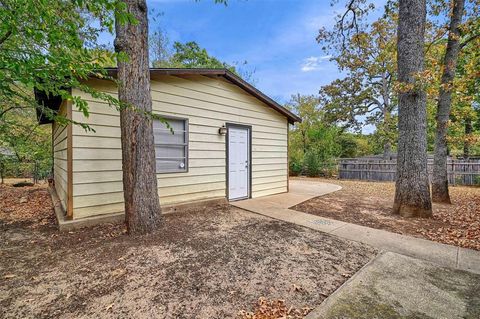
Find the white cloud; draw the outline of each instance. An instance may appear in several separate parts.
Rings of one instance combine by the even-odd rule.
[[[329,55],[325,55],[327,56],[312,56],[304,59],[302,64],[301,69],[303,72],[307,72],[321,70],[322,68],[322,61],[328,61],[333,56]]]

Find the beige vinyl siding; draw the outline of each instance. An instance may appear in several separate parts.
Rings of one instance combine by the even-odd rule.
[[[227,122],[252,125],[252,198],[287,191],[287,119],[277,112],[236,86],[222,79],[214,79],[202,76],[175,77],[171,76],[163,76],[152,80],[151,87],[154,112],[165,115],[188,119],[189,145],[188,172],[157,174],[161,205],[178,203],[226,196],[226,153],[225,136],[218,135],[218,129]],[[91,114],[87,119],[74,109],[73,114],[74,120],[89,123],[96,133],[86,132],[78,126],[73,126],[73,194],[74,218],[123,211],[123,202],[121,160],[121,147],[118,111],[104,103],[75,90],[73,95],[79,95],[88,100]],[[102,91],[116,95],[116,89],[112,83],[99,80],[91,80],[89,84]]]
[[[67,157],[67,126],[62,126],[55,122],[52,125],[53,160],[54,174],[54,179],[55,189],[60,201],[62,207],[65,212],[67,209],[67,188],[68,172]],[[67,115],[67,103],[63,103],[59,110],[59,114],[65,116]]]

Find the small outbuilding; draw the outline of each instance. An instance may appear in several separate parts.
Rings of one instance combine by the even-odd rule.
[[[161,121],[153,120],[158,188],[161,205],[166,206],[209,200],[225,199],[232,201],[280,193],[288,191],[288,126],[301,119],[234,74],[224,69],[150,69],[153,112],[165,118],[173,129],[174,135]],[[52,125],[54,167],[54,190],[67,219],[80,220],[103,217],[122,216],[124,211],[124,203],[122,177],[122,158],[119,111],[104,102],[73,88],[73,96],[80,96],[88,102],[90,116],[86,117],[69,102],[36,94],[39,102],[77,122],[88,123],[96,132],[87,132],[77,125],[62,126],[38,115],[40,123]],[[87,84],[97,90],[117,96],[117,88],[113,81],[90,78]],[[109,69],[110,75],[116,76],[116,69]]]

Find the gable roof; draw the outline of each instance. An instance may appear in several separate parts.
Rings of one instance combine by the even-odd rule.
[[[166,75],[178,76],[185,75],[200,75],[210,77],[222,77],[258,99],[287,118],[289,123],[301,122],[301,118],[282,106],[250,84],[232,72],[226,69],[215,69],[193,68],[150,68],[150,77],[155,79],[155,76]],[[45,97],[39,95],[38,102],[52,109],[58,109],[58,101],[51,101],[44,99]],[[106,68],[109,76],[116,77],[118,69],[116,68]],[[39,117],[38,118],[40,124],[49,123],[48,119]]]
[[[292,124],[295,122],[301,122],[301,118],[296,115],[260,91],[237,75],[227,69],[216,69],[194,68],[150,68],[150,75],[152,79],[157,75],[200,75],[210,77],[222,77],[247,92],[278,112],[287,117],[288,121]],[[117,76],[117,68],[106,68],[110,76],[115,77]]]

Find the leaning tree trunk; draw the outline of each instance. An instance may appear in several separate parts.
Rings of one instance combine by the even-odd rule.
[[[426,111],[426,92],[416,83],[415,76],[424,70],[424,38],[426,14],[426,0],[399,0],[398,40],[397,44],[398,78],[401,85],[399,96],[399,126],[396,188],[393,212],[405,217],[430,217],[432,213],[427,167]]]
[[[439,96],[437,107],[435,147],[432,188],[432,199],[434,202],[451,203],[448,187],[447,156],[448,156],[447,145],[447,136],[448,122],[450,114],[452,95],[452,87],[455,74],[458,57],[460,49],[460,44],[459,40],[460,36],[460,26],[464,9],[464,0],[453,0],[453,10],[450,22],[448,41],[443,63],[443,71]]]
[[[152,110],[152,104],[150,90],[150,82],[148,52],[148,31],[147,8],[145,0],[125,0],[128,12],[133,15],[138,22],[136,24],[116,22],[116,31],[115,48],[117,52],[125,52],[128,56],[128,61],[118,63],[118,78],[120,82],[118,90],[119,100],[123,105],[120,112],[120,117],[122,149],[123,183],[127,229],[129,233],[145,233],[156,229],[161,220],[161,211],[159,201],[157,185],[153,128],[152,120],[148,115]]]

